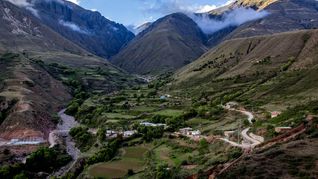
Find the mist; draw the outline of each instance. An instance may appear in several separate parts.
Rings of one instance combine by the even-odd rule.
[[[234,1],[230,0],[224,4],[220,6],[213,5],[197,6],[192,4],[187,1],[183,0],[157,0],[153,3],[148,3],[145,8],[144,11],[149,14],[154,13],[163,15],[167,15],[173,13],[179,12],[183,13],[187,15],[195,21],[205,34],[211,34],[227,27],[234,26],[238,26],[247,22],[263,18],[270,14],[266,11],[257,11],[251,8],[238,7],[223,14],[221,18],[216,19],[210,18],[208,13],[211,9],[215,9],[222,6],[228,5]]]
[[[30,2],[26,0],[5,0],[19,7],[21,7],[27,9],[29,11],[34,15],[38,17],[39,17],[38,12],[33,6],[34,6],[33,3],[33,1]]]
[[[63,25],[63,26],[67,27],[72,30],[78,32],[82,33],[83,34],[89,34],[87,31],[82,29],[77,25],[71,22],[68,22],[63,20],[59,20],[59,24]]]
[[[227,27],[234,26],[238,26],[250,21],[257,20],[263,18],[270,14],[266,11],[257,11],[253,9],[249,8],[240,7],[238,8],[231,10],[233,11],[228,12],[223,15],[222,16],[221,20],[218,20],[210,18],[208,14],[196,15],[192,13],[192,14],[187,13],[189,17],[191,17],[198,25],[202,30],[203,32],[207,34],[211,34]]]

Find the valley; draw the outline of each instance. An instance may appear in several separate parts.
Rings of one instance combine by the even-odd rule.
[[[178,1],[159,1],[142,14],[155,13],[140,25],[123,25],[112,20],[103,13],[89,7],[84,1],[48,0],[2,0],[0,4],[0,88],[0,179],[53,178],[70,179],[111,178],[145,179],[250,178],[318,178],[318,53],[318,1],[312,0],[238,0],[219,6],[201,6],[210,10],[194,12],[195,7],[189,7]],[[114,16],[135,19],[127,12],[121,11]],[[135,1],[129,9],[137,5],[141,12],[141,1]]]

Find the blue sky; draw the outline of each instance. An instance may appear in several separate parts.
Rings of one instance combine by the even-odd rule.
[[[180,11],[184,11],[199,12],[206,11],[224,4],[230,0],[68,0],[74,2],[87,9],[99,11],[102,15],[109,19],[125,25],[135,25],[135,26],[143,24],[145,22],[153,21],[165,15],[175,12]]]

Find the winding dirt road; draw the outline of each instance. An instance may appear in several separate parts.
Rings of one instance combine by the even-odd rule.
[[[243,141],[241,144],[230,140],[226,138],[220,138],[220,140],[221,140],[228,143],[233,146],[238,147],[245,149],[251,149],[260,144],[263,142],[264,142],[264,138],[261,136],[256,135],[252,133],[248,134],[248,132],[250,129],[250,127],[249,127],[245,129],[241,132],[242,139],[243,137]],[[224,108],[231,111],[236,111],[241,113],[247,116],[247,120],[248,120],[250,124],[253,124],[254,115],[251,112],[243,110],[240,110],[223,106],[223,108]]]

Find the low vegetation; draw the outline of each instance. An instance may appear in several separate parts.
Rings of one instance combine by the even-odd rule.
[[[27,157],[26,162],[25,164],[4,165],[0,167],[0,178],[41,178],[46,177],[47,173],[51,173],[58,170],[72,160],[71,156],[68,155],[65,150],[60,149],[57,147],[53,148],[40,148]],[[40,172],[44,173],[42,174],[44,175],[39,175]]]

